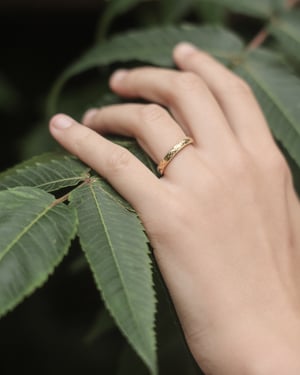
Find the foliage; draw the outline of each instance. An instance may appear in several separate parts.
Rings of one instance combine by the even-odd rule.
[[[160,312],[157,323],[158,328],[171,308],[164,305],[168,298],[151,255],[147,238],[137,215],[127,202],[100,176],[72,156],[62,152],[53,151],[30,159],[0,174],[0,316],[4,315],[45,282],[66,254],[72,239],[77,235],[88,264],[109,314],[101,313],[88,337],[98,337],[116,325],[127,339],[132,349],[126,347],[121,355],[118,374],[147,373],[145,369],[153,375],[165,370],[160,351],[157,367],[156,340],[158,330],[155,326],[155,316],[157,308],[157,298],[164,307]],[[182,40],[189,41],[210,53],[248,82],[259,100],[274,136],[282,148],[292,168],[296,186],[299,186],[300,150],[300,79],[299,75],[300,57],[300,11],[284,0],[212,0],[194,0],[173,2],[168,0],[143,2],[130,0],[115,0],[109,2],[96,30],[97,42],[58,78],[49,95],[47,111],[47,117],[58,110],[67,112],[79,118],[87,107],[121,101],[111,93],[105,83],[111,71],[119,66],[131,66],[147,64],[175,68],[171,58],[171,51],[175,44]],[[130,150],[154,171],[154,164],[132,139],[114,138],[112,139]],[[181,350],[183,341],[180,328],[176,327],[158,339],[169,351],[173,350],[167,340],[167,334]],[[252,39],[248,41],[248,31],[234,21],[240,17],[256,24]],[[180,371],[190,375],[200,373],[190,358],[186,356]],[[136,23],[119,31],[115,22],[125,15]],[[54,148],[47,140],[49,136],[46,131],[38,128],[39,143]],[[76,266],[77,272],[86,267],[86,262],[81,259]],[[79,75],[87,78],[76,85],[74,77]],[[139,26],[140,17],[146,20],[144,28]],[[170,360],[170,354],[163,354]]]

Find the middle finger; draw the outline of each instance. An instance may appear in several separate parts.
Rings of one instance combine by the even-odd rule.
[[[157,163],[161,160],[169,149],[175,144],[181,141],[185,136],[191,134],[185,134],[181,128],[168,113],[165,109],[155,104],[117,104],[97,109],[87,113],[83,118],[82,122],[89,127],[101,133],[116,134],[125,136],[134,137],[140,145],[152,159]]]
[[[130,70],[116,72],[112,77],[110,83],[112,89],[120,95],[127,97],[140,97],[166,106],[171,112],[186,133],[192,134],[198,144],[214,153],[221,152],[225,148],[230,147],[234,141],[234,135],[221,109],[213,95],[200,77],[193,73],[150,67],[143,67]]]

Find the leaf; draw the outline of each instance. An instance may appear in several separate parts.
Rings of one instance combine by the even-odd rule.
[[[123,13],[127,12],[140,3],[141,3],[141,0],[113,0],[108,3],[100,19],[97,33],[97,39],[101,40],[105,35],[110,25],[114,18]]]
[[[260,103],[269,124],[275,136],[285,147],[296,162],[300,166],[300,107],[299,103],[300,93],[300,79],[291,72],[278,56],[265,50],[258,50],[252,52],[244,62],[234,70],[248,81],[252,87],[257,98]]]
[[[74,209],[62,204],[57,204],[53,196],[37,188],[19,187],[0,192],[0,317],[12,309],[27,296],[44,283],[67,252],[71,240],[74,236],[76,231],[76,217]]]
[[[172,0],[165,0],[161,2],[160,9],[162,16],[162,18],[163,22],[168,23],[176,22],[184,16],[190,11],[195,0],[176,1]]]
[[[222,5],[214,3],[209,2],[205,2],[194,0],[195,6],[195,10],[200,16],[200,20],[201,18],[202,22],[209,23],[213,23],[224,24],[226,20],[227,13],[228,13]]]
[[[298,10],[295,9],[285,14],[283,14],[278,18],[273,21],[270,26],[270,31],[273,36],[277,39],[284,51],[285,51],[299,61],[300,61],[300,9]]]
[[[119,327],[137,353],[153,374],[157,374],[154,326],[156,303],[153,287],[150,260],[148,253],[148,243],[142,227],[135,213],[130,212],[117,196],[117,200],[111,193],[111,188],[104,181],[95,179],[93,183],[83,186],[71,193],[71,205],[76,207],[79,220],[79,234],[80,242],[88,260],[98,288],[108,309]]]
[[[262,18],[268,18],[272,15],[274,8],[274,0],[250,0],[252,1],[246,0],[194,0],[201,2],[206,2],[218,4],[228,8],[232,12],[237,12],[243,14],[257,17]]]
[[[273,8],[275,12],[275,14],[280,12],[284,12],[288,9],[290,5],[289,4],[290,0],[270,0],[271,5]]]
[[[138,31],[120,35],[91,49],[74,64],[67,69],[57,81],[53,87],[48,100],[48,111],[50,114],[55,112],[56,102],[60,91],[67,80],[76,75],[96,67],[103,66],[117,62],[139,61],[169,67],[173,66],[172,55],[172,50],[175,45],[183,40],[188,41],[205,50],[223,61],[228,63],[240,53],[244,45],[237,36],[229,31],[218,26],[183,26],[179,27],[167,26],[166,27],[156,28],[144,31]]]
[[[291,158],[289,154],[286,150],[282,145],[283,144],[279,144],[280,149],[289,165],[289,167],[292,173],[293,179],[293,184],[295,189],[297,193],[299,198],[300,198],[300,170],[299,166],[295,163],[294,159]]]
[[[18,186],[33,186],[49,192],[58,190],[65,187],[77,185],[81,181],[88,177],[89,168],[83,164],[76,158],[69,154],[56,152],[57,153],[46,153],[28,160],[0,174],[0,190]]]

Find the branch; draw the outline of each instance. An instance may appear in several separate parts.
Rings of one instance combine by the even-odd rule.
[[[264,28],[260,30],[258,34],[250,41],[246,48],[249,51],[257,48],[264,43],[264,42],[269,35],[268,31],[264,26]]]
[[[264,43],[264,42],[269,35],[269,33],[266,27],[263,27],[258,33],[249,43],[246,48],[247,51],[250,51],[257,48]],[[286,5],[288,9],[291,9],[297,5],[300,4],[300,0],[286,0]]]
[[[52,208],[53,207],[59,204],[64,202],[69,199],[69,196],[71,192],[69,192],[64,195],[56,199],[55,200],[52,204]],[[90,177],[86,177],[84,181],[79,185],[76,187],[74,188],[77,189],[81,187],[90,183],[91,182],[91,178]]]
[[[290,8],[291,8],[295,6],[300,3],[300,0],[287,0],[287,7]]]

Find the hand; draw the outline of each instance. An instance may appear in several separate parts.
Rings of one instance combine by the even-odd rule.
[[[83,119],[83,127],[69,117],[58,113],[50,122],[50,131],[57,141],[107,179],[135,208],[144,224],[159,266],[173,300],[189,346],[199,364],[207,374],[277,374],[300,374],[300,324],[300,206],[293,187],[291,174],[285,161],[274,142],[260,108],[247,84],[205,53],[183,43],[174,48],[174,59],[181,71],[149,67],[117,71],[109,82],[113,91],[126,98],[143,98],[155,104],[123,104],[90,110]],[[128,151],[108,141],[101,134],[113,133],[134,137],[157,164],[170,148],[187,136],[194,138],[194,143],[181,150],[166,168],[164,176],[159,179]]]

